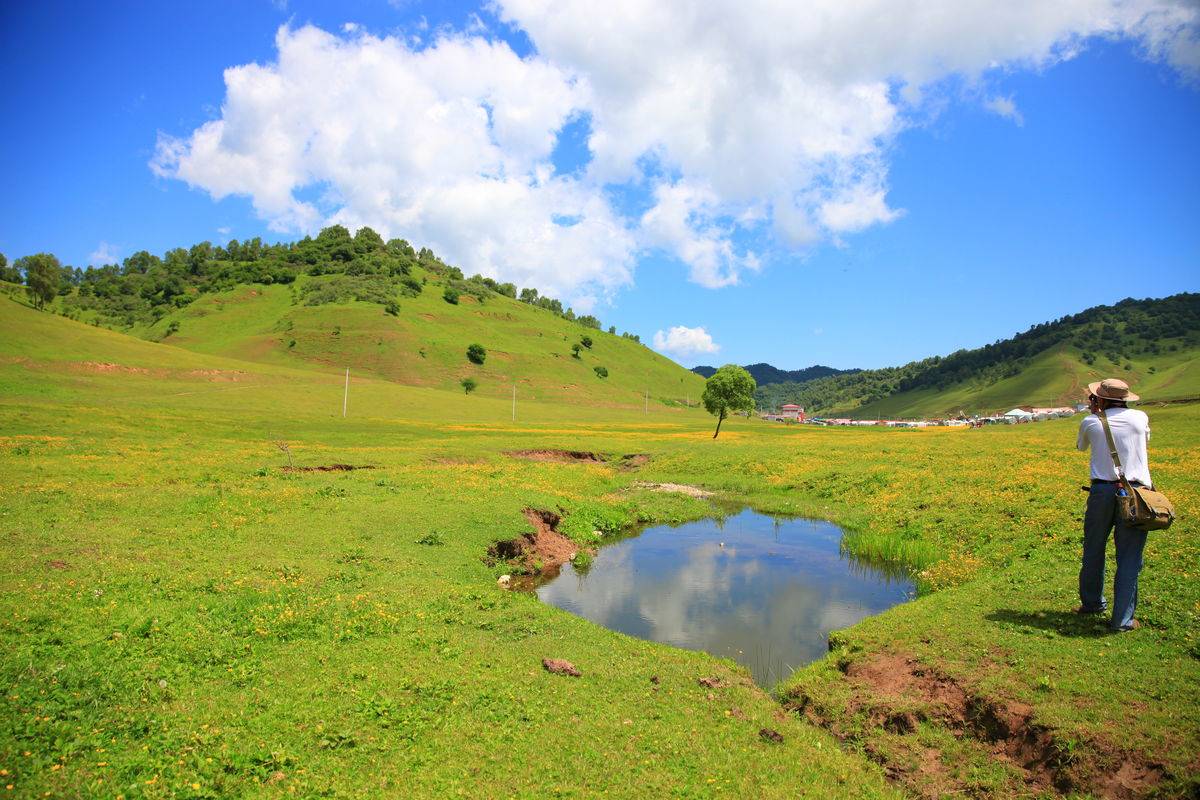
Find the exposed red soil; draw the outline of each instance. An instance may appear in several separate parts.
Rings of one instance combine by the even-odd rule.
[[[622,456],[620,466],[624,469],[635,469],[643,466],[651,460],[651,455],[642,453],[640,454],[628,454]]]
[[[992,757],[1011,766],[1031,792],[1040,793],[1087,793],[1104,798],[1139,798],[1151,793],[1167,777],[1161,766],[1147,762],[1140,754],[1123,752],[1093,741],[1075,749],[1063,747],[1050,729],[1035,722],[1030,705],[972,694],[954,679],[904,654],[881,653],[848,664],[844,671],[853,690],[846,713],[849,718],[865,716],[868,723],[898,737],[908,737],[923,722],[932,723],[989,750]],[[923,749],[913,760],[898,764],[869,739],[862,744],[869,755],[881,762],[888,776],[917,795],[933,797],[974,790],[944,761],[938,749]],[[835,720],[825,719],[810,706],[807,697],[800,696],[787,703],[789,710],[798,711],[845,740],[856,737]]]
[[[223,381],[236,382],[244,379],[246,373],[241,370],[196,369],[187,372],[186,375],[190,377],[200,377],[205,378],[211,381]]]
[[[513,457],[536,461],[562,462],[567,463],[579,462],[594,463],[602,463],[607,459],[593,452],[552,449],[531,449],[527,450],[508,451],[504,454]]]
[[[556,530],[562,517],[553,512],[529,508],[523,512],[534,530],[513,539],[496,542],[488,551],[488,561],[493,564],[500,560],[517,562],[520,568],[531,574],[552,575],[580,550],[580,546]]]
[[[57,560],[51,560],[47,562],[47,566],[53,569],[63,570],[69,567],[68,563],[64,561],[55,559]]]
[[[569,661],[561,659],[542,658],[543,667],[548,671],[554,674],[560,674],[575,677],[581,677],[581,672]]]
[[[335,464],[312,466],[293,466],[283,467],[282,470],[286,472],[328,472],[343,471],[366,470],[377,469],[372,465],[355,465],[336,463]]]
[[[760,737],[765,740],[777,743],[781,743],[784,741],[784,737],[776,730],[763,727],[759,732]]]
[[[77,367],[82,370],[95,372],[106,373],[149,374],[150,370],[146,368],[129,366],[105,362],[98,362],[85,361],[81,362],[77,362]]]

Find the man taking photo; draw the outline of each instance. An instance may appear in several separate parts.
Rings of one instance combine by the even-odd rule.
[[[1107,610],[1104,594],[1106,545],[1110,531],[1114,532],[1116,566],[1110,627],[1114,631],[1128,631],[1140,627],[1134,616],[1137,604],[1138,582],[1148,532],[1125,525],[1117,513],[1118,492],[1124,492],[1109,448],[1100,414],[1106,416],[1125,477],[1134,485],[1152,487],[1146,447],[1150,437],[1149,419],[1144,412],[1128,408],[1126,403],[1140,399],[1123,380],[1106,379],[1089,385],[1089,406],[1092,413],[1081,422],[1076,447],[1082,451],[1090,448],[1091,483],[1085,512],[1082,563],[1079,578],[1080,614],[1101,614]]]

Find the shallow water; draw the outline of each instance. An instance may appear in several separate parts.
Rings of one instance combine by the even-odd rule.
[[[861,563],[840,552],[841,529],[829,522],[804,519],[781,519],[746,510],[722,521],[710,519],[677,526],[655,527],[601,548],[589,569],[579,573],[568,563],[557,577],[536,589],[540,599],[621,633],[732,659],[750,668],[756,682],[768,688],[826,652],[828,634],[910,598],[914,589],[910,582]]]

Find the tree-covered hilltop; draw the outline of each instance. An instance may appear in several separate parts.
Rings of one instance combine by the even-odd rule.
[[[1161,299],[1127,299],[1110,306],[1098,306],[1051,322],[1041,323],[1016,336],[974,349],[963,349],[944,357],[936,356],[901,366],[828,376],[807,381],[770,384],[758,387],[757,398],[760,408],[772,408],[794,401],[816,415],[831,410],[848,411],[909,393],[925,391],[935,393],[967,388],[977,393],[1025,373],[1035,362],[1060,349],[1072,362],[1089,371],[1122,373],[1135,371],[1135,361],[1146,364],[1147,374],[1156,373],[1155,359],[1171,360],[1173,354],[1200,348],[1200,293],[1185,293]]]
[[[799,383],[827,376],[858,372],[857,369],[841,370],[821,365],[815,365],[797,370],[783,370],[764,362],[742,366],[753,377],[759,386],[774,383]],[[695,366],[692,371],[706,378],[710,377],[717,371],[717,367],[707,366]]]
[[[578,316],[556,299],[541,295],[536,288],[519,288],[479,275],[466,278],[460,269],[447,264],[427,248],[416,249],[404,239],[384,240],[375,230],[364,226],[354,234],[339,224],[295,242],[267,244],[257,237],[243,242],[232,240],[223,246],[206,241],[187,248],[173,248],[160,257],[142,249],[120,263],[82,269],[63,265],[52,254],[42,253],[19,258],[10,266],[0,254],[0,280],[24,284],[33,302],[39,307],[59,296],[60,311],[71,318],[84,318],[106,327],[127,328],[156,321],[205,294],[224,291],[243,284],[293,284],[301,275],[318,279],[306,282],[300,293],[303,303],[317,305],[354,300],[377,303],[392,313],[398,312],[397,299],[420,294],[430,274],[439,278],[448,301],[467,293],[481,301],[494,294],[519,300],[590,328],[601,329],[601,322],[591,314]]]

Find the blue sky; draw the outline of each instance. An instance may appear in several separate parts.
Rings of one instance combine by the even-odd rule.
[[[783,366],[878,367],[979,345],[1098,303],[1200,290],[1200,101],[1195,70],[1196,21],[1154,37],[1154,18],[1142,16],[1098,38],[1095,20],[1067,15],[962,20],[930,3],[913,51],[894,50],[889,23],[851,17],[816,31],[766,2],[758,11],[780,23],[759,27],[744,19],[640,16],[613,26],[531,0],[512,0],[489,12],[472,4],[351,2],[328,5],[293,1],[236,3],[0,4],[0,66],[8,82],[0,98],[0,166],[8,188],[0,198],[0,251],[10,258],[47,250],[74,266],[226,237],[289,240],[331,219],[374,227],[433,247],[463,268],[551,290],[617,327],[638,333],[686,364],[766,361]],[[245,73],[241,89],[226,87],[225,69],[254,63],[266,69]],[[199,132],[216,121],[219,143],[208,150]],[[286,160],[276,154],[302,142]]]

